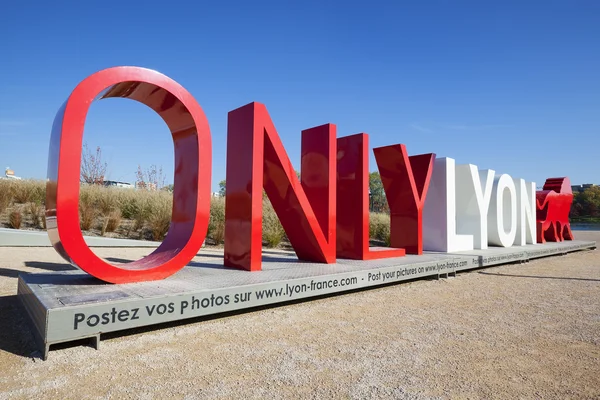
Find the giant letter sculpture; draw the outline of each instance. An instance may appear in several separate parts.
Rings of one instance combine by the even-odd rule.
[[[570,181],[566,176],[561,178],[550,178],[546,180],[542,191],[536,191],[537,209],[537,235],[538,243],[545,243],[546,241],[557,242],[567,240],[573,240],[573,235],[570,228],[569,215],[573,200],[573,196]]]
[[[200,106],[186,90],[174,81],[158,72],[136,67],[116,67],[100,71],[88,77],[77,86],[58,112],[53,124],[50,144],[46,201],[47,230],[52,244],[59,254],[67,261],[99,279],[113,283],[122,283],[162,279],[173,274],[185,266],[197,253],[205,237],[209,223],[211,164],[211,139],[208,121]],[[80,187],[80,168],[84,125],[90,104],[99,97],[101,99],[114,97],[127,98],[143,103],[159,114],[171,131],[175,152],[174,199],[171,224],[166,238],[156,250],[142,259],[129,263],[109,263],[95,255],[85,242],[80,228],[78,203]]]
[[[503,174],[494,176],[493,189],[493,193],[490,202],[488,217],[488,238],[489,244],[502,247],[511,247],[515,242],[518,227],[517,222],[518,213],[517,192],[514,181],[508,174]]]
[[[228,122],[226,187],[225,257],[224,262],[226,266],[254,271],[261,270],[262,258],[262,191],[263,187],[299,259],[327,263],[335,263],[336,226],[335,221],[336,210],[335,175],[336,133],[334,125],[328,124],[302,131],[302,162],[300,183],[265,106],[259,103],[251,103],[229,113]]]
[[[423,236],[422,219],[423,209],[432,172],[435,154],[423,154],[409,157],[405,145],[397,144],[373,149],[390,210],[390,246],[397,248],[405,248],[407,254],[423,254]]]
[[[495,172],[494,170],[479,170],[476,165],[468,164],[456,166],[456,216],[457,224],[456,229],[458,234],[472,234],[474,239],[474,249],[488,249],[488,212],[491,199]]]
[[[455,167],[454,159],[427,154],[409,157],[403,144],[374,149],[391,212],[391,248],[369,248],[368,166],[368,135],[363,133],[336,139],[336,128],[331,123],[302,131],[301,181],[296,175],[265,106],[259,103],[251,103],[228,113],[227,183],[224,264],[253,271],[262,269],[262,188],[266,192],[299,259],[334,264],[336,257],[362,260],[401,257],[407,253],[421,254],[423,250],[449,252],[469,250],[486,247],[488,243],[505,247],[533,242],[537,233],[537,242],[573,240],[568,218],[573,196],[568,178],[547,179],[543,190],[536,193],[536,227],[533,218],[535,185],[503,175],[492,181],[493,171],[479,171],[472,165]],[[203,110],[190,93],[173,80],[155,71],[136,67],[114,67],[92,74],[76,87],[55,116],[50,140],[46,200],[47,231],[52,245],[64,259],[88,273],[106,282],[123,283],[164,279],[184,267],[197,253],[206,235],[209,222],[212,154],[210,129]],[[112,97],[128,98],[143,103],[159,114],[169,127],[174,145],[175,166],[172,217],[169,231],[160,246],[147,257],[128,263],[110,263],[96,256],[86,244],[81,231],[78,211],[82,142],[86,117],[92,101]],[[460,179],[457,195],[456,173]]]
[[[366,260],[406,256],[405,248],[369,248],[369,210],[368,187],[368,134],[362,133],[337,139],[338,156],[337,165],[337,257],[342,258]]]
[[[517,192],[517,196],[519,200],[517,233],[515,243],[515,245],[522,246],[537,243],[537,239],[536,232],[537,228],[536,219],[536,187],[535,182],[527,182],[523,179],[515,179],[515,187]]]
[[[473,250],[473,235],[457,234],[456,207],[456,192],[455,159],[445,157],[435,159],[433,172],[423,214],[424,251],[451,252]]]

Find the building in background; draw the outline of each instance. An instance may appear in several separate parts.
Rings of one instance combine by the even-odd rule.
[[[571,186],[573,193],[578,193],[582,192],[587,189],[593,187],[598,186],[594,184],[583,184],[581,185],[573,185]]]
[[[141,190],[146,190],[155,191],[157,190],[157,186],[155,183],[149,182],[143,182],[139,181],[141,182],[136,182],[135,187],[136,189]]]
[[[112,187],[127,188],[134,189],[135,187],[134,185],[129,183],[116,181],[107,180],[103,182],[103,185],[108,187]]]
[[[6,167],[5,172],[5,179],[11,179],[20,180],[23,179],[15,175],[14,170],[12,170],[8,167]]]

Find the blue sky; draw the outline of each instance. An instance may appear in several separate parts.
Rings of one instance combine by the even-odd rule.
[[[370,147],[405,143],[410,154],[434,152],[439,157],[449,157],[541,184],[549,176],[569,176],[574,184],[600,181],[600,1],[456,1],[340,2],[314,1],[166,2],[105,1],[99,2],[4,2],[0,14],[0,167],[11,166],[20,177],[45,179],[50,130],[56,112],[79,82],[100,69],[120,65],[132,65],[155,69],[178,81],[197,99],[209,119],[213,141],[213,190],[225,176],[227,112],[253,101],[265,103],[294,165],[299,169],[300,130],[329,122],[337,124],[339,137],[361,132],[370,134]],[[92,104],[86,123],[84,141],[91,147],[100,146],[109,165],[109,179],[134,181],[137,166],[161,165],[172,182],[173,158],[170,135],[163,121],[145,106],[125,99],[107,99]],[[369,170],[377,170],[373,155]]]

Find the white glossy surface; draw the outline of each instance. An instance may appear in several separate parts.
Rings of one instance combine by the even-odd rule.
[[[428,251],[452,252],[473,250],[473,236],[457,234],[456,229],[456,189],[455,160],[450,158],[436,158],[423,212],[423,249]]]
[[[523,179],[516,179],[515,184],[518,200],[519,198],[518,217],[518,224],[515,245],[520,246],[537,243],[536,205],[536,186],[535,182],[527,182]]]
[[[503,247],[510,247],[514,244],[517,232],[517,197],[515,185],[513,179],[507,174],[494,176],[493,192],[488,213],[488,244]]]
[[[473,247],[476,249],[488,249],[488,211],[492,193],[495,171],[491,170],[479,170],[477,166],[472,164],[464,164],[456,166],[456,221],[457,233],[462,234],[473,234]]]

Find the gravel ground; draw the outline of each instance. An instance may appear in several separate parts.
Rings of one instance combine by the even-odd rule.
[[[499,399],[525,398],[556,399],[600,399],[600,258],[597,250],[462,273],[455,278],[417,281],[215,319],[199,320],[185,324],[171,324],[160,329],[114,334],[102,340],[100,352],[84,345],[53,348],[46,362],[32,356],[36,350],[16,298],[17,272],[70,269],[52,249],[0,248],[0,398],[48,398],[57,399],[108,398],[360,398],[428,399],[432,398]],[[126,258],[140,256],[149,249],[103,249],[99,255]],[[576,238],[600,241],[600,232],[576,232]]]

